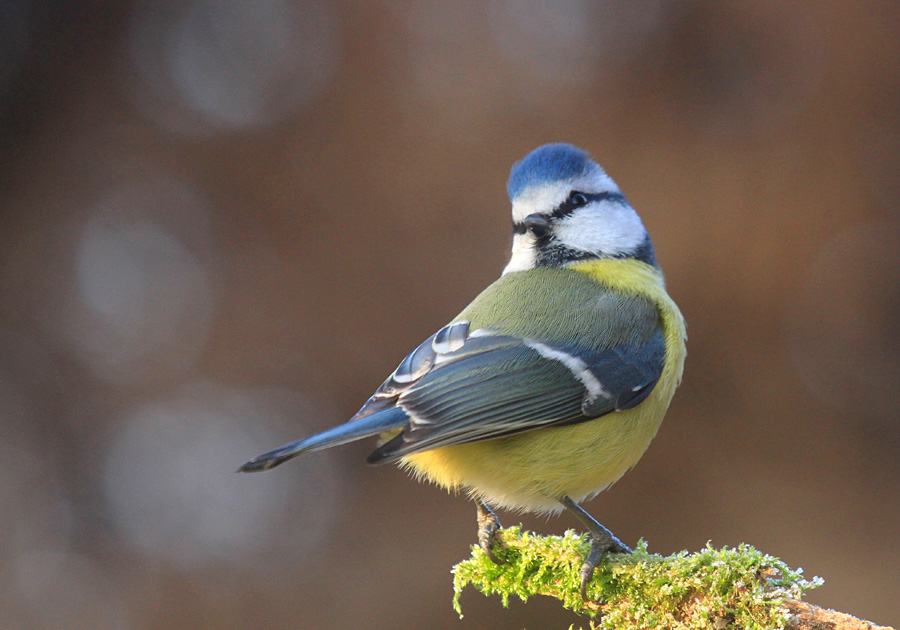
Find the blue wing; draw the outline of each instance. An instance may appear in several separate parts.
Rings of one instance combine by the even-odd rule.
[[[538,428],[578,423],[640,404],[652,390],[661,373],[665,355],[664,341],[655,310],[645,312],[633,313],[634,331],[618,345],[596,349],[500,334],[482,329],[470,331],[468,321],[459,321],[442,328],[410,353],[349,422],[303,440],[292,442],[250,460],[238,470],[245,472],[267,470],[298,455],[398,429],[399,433],[374,451],[367,460],[371,464],[387,463],[423,450],[505,436]]]
[[[602,349],[586,349],[482,331],[469,332],[467,322],[457,322],[443,329],[412,352],[353,419],[358,419],[393,408],[402,408],[410,419],[398,435],[378,448],[366,461],[373,464],[387,463],[409,454],[438,447],[500,437],[538,428],[578,423],[640,404],[652,390],[661,374],[665,353],[664,339],[657,320],[621,345]],[[439,342],[449,332],[458,342],[451,349]]]

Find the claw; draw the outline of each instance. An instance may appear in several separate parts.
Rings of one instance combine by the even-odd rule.
[[[479,500],[476,501],[478,532],[478,537],[479,545],[491,561],[496,564],[505,564],[504,560],[497,558],[493,552],[493,547],[498,541],[497,534],[501,526],[497,516],[486,504]]]
[[[625,545],[608,530],[568,497],[563,497],[560,502],[582,522],[589,531],[591,538],[590,550],[580,571],[581,582],[580,591],[583,601],[588,602],[590,601],[587,595],[587,588],[593,577],[594,571],[605,555],[609,551],[616,553],[632,553],[631,549]]]

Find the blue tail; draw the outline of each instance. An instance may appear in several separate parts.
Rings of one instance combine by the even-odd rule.
[[[268,470],[290,459],[305,453],[323,449],[357,440],[405,425],[410,420],[401,408],[393,407],[383,411],[348,422],[308,438],[291,442],[252,459],[241,466],[237,472],[254,472]]]

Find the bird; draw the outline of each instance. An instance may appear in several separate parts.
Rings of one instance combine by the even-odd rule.
[[[649,233],[616,184],[589,153],[568,143],[541,145],[512,166],[507,184],[512,216],[512,249],[503,273],[453,319],[409,353],[347,423],[284,445],[245,462],[238,472],[265,471],[299,455],[378,435],[377,446],[365,461],[371,465],[397,463],[416,477],[452,491],[465,491],[476,505],[479,545],[493,562],[503,562],[493,552],[501,525],[494,509],[553,515],[568,509],[588,531],[591,545],[579,573],[583,599],[596,567],[607,553],[631,553],[630,549],[579,505],[612,485],[640,459],[658,430],[681,379],[686,355],[686,325],[680,310],[668,293]]]

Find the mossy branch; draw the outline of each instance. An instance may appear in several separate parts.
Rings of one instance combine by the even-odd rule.
[[[762,553],[747,545],[717,550],[709,546],[697,553],[680,552],[667,557],[649,553],[645,542],[640,541],[633,554],[609,554],[598,567],[588,590],[591,602],[585,604],[580,595],[579,570],[589,547],[589,538],[568,530],[564,536],[541,536],[514,527],[501,530],[502,543],[495,546],[494,553],[504,564],[494,564],[479,547],[473,547],[472,557],[454,566],[454,607],[461,616],[460,597],[462,591],[469,583],[486,595],[499,594],[505,607],[513,594],[524,601],[535,594],[558,598],[564,607],[589,617],[589,627],[623,630],[643,628],[680,629],[769,629],[782,628],[800,630],[832,629],[873,630],[879,627],[840,613],[834,613],[800,602],[803,593],[820,585],[823,580],[803,578],[801,569],[793,570],[776,558]]]

